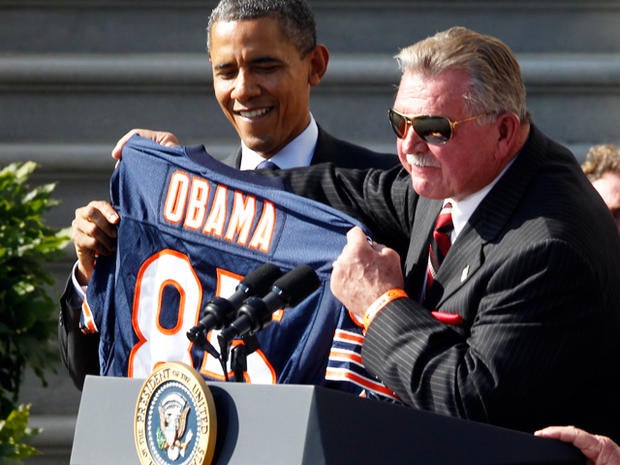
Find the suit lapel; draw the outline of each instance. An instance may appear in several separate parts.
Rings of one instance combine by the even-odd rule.
[[[311,165],[329,162],[334,162],[340,155],[334,146],[333,138],[320,128],[322,127],[318,126],[318,135],[316,144],[311,161]]]
[[[428,246],[430,239],[430,235],[434,226],[435,220],[442,206],[442,201],[420,197],[416,209],[410,237],[410,242],[405,263],[405,270],[406,288],[414,290],[420,294],[411,297],[419,300],[424,282],[428,256]]]
[[[241,160],[242,154],[241,147],[239,147],[236,151],[223,159],[222,160],[223,163],[231,167],[238,169],[240,169],[241,164]]]
[[[543,141],[536,129],[532,127],[530,138],[512,164],[493,188],[481,202],[456,240],[438,272],[436,280],[444,284],[444,291],[437,305],[438,308],[452,295],[465,285],[472,276],[478,271],[485,261],[485,246],[490,243],[495,243],[499,242],[511,219],[531,180],[543,162],[538,154],[545,153],[545,149],[538,147]]]

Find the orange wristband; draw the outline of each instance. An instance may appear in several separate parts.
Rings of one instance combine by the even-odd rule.
[[[374,301],[367,310],[364,316],[364,329],[367,330],[370,324],[378,312],[384,308],[390,302],[399,298],[408,298],[407,293],[401,289],[396,288],[387,291]]]

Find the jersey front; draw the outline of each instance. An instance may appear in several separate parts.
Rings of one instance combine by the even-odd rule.
[[[123,149],[123,157],[111,179],[111,201],[121,218],[118,230],[117,253],[112,257],[99,257],[89,285],[82,313],[82,326],[100,333],[100,363],[102,375],[146,377],[159,362],[180,361],[193,366],[208,380],[224,380],[224,371],[216,358],[190,342],[186,336],[187,331],[198,323],[205,304],[215,296],[228,297],[243,277],[267,261],[287,272],[302,263],[310,265],[318,275],[322,285],[296,307],[275,312],[272,323],[257,333],[258,349],[248,356],[244,380],[254,383],[328,384],[333,387],[357,393],[377,383],[365,372],[358,357],[342,361],[342,350],[338,351],[341,364],[355,366],[355,378],[342,372],[326,383],[328,360],[336,332],[344,325],[361,336],[361,327],[352,323],[347,312],[329,290],[330,267],[346,243],[346,232],[354,225],[364,227],[350,217],[327,206],[295,195],[282,189],[279,179],[233,169],[210,157],[202,147],[164,147],[135,135]],[[217,331],[210,331],[208,339],[217,348]],[[364,386],[363,377],[371,383]]]

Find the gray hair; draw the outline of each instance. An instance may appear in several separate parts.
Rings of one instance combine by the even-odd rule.
[[[266,17],[278,18],[283,34],[296,46],[302,58],[316,46],[316,25],[314,16],[308,4],[303,0],[221,0],[211,13],[207,28],[207,49],[210,50],[210,36],[213,25],[219,21],[237,21],[258,19]]]
[[[410,71],[429,76],[433,76],[450,69],[459,69],[467,72],[471,80],[470,90],[466,96],[467,106],[472,113],[485,113],[498,115],[505,112],[513,112],[523,121],[530,118],[526,103],[526,92],[518,62],[509,47],[497,38],[481,34],[463,27],[452,27],[401,50],[396,58],[402,72]]]

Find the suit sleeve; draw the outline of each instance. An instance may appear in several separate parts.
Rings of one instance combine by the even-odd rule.
[[[279,171],[277,175],[283,177],[286,187],[294,193],[329,205],[359,220],[372,231],[376,241],[386,244],[404,256],[407,249],[412,218],[418,197],[410,187],[411,182],[408,173],[399,166],[389,170],[371,169],[365,170],[334,167],[330,162],[309,167]]]
[[[68,370],[75,386],[81,391],[86,374],[99,375],[99,362],[98,355],[99,337],[98,333],[90,334],[83,334],[79,326],[81,310],[81,299],[74,289],[71,277],[69,277],[65,290],[60,299],[60,310],[58,326],[58,342],[61,360]]]
[[[363,360],[366,368],[397,393],[404,402],[418,408],[527,431],[544,426],[537,422],[551,418],[569,421],[571,412],[579,408],[576,401],[584,384],[600,377],[600,369],[613,362],[593,337],[606,338],[604,318],[595,279],[587,260],[565,242],[540,241],[518,254],[506,254],[498,258],[499,265],[480,278],[474,287],[462,291],[463,297],[454,297],[454,310],[464,312],[466,321],[461,328],[437,320],[418,303],[409,299],[397,299],[386,306],[375,318],[368,329],[362,351]],[[596,400],[591,398],[590,415],[597,410]]]

